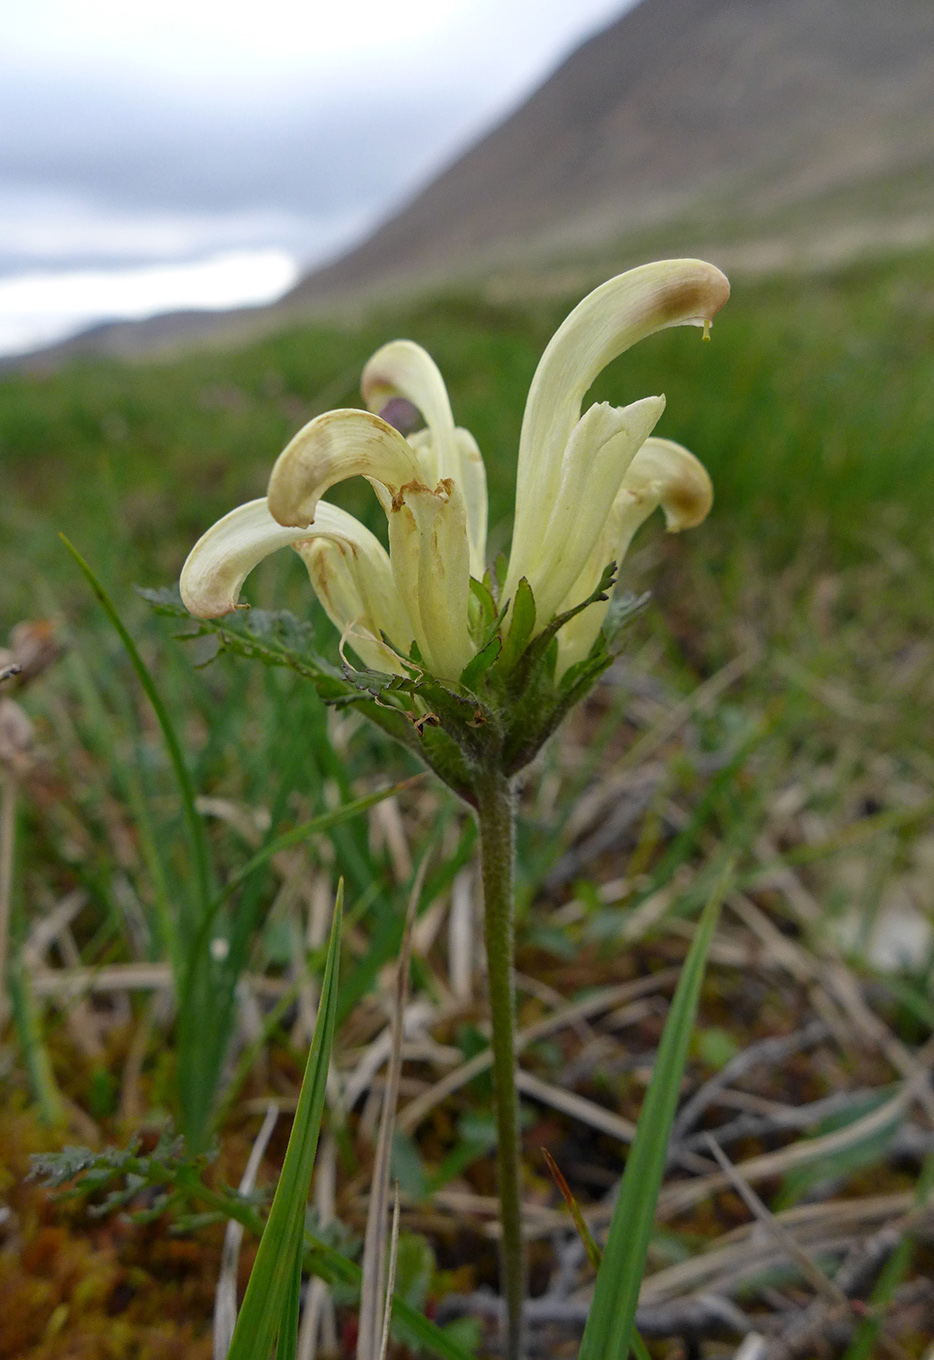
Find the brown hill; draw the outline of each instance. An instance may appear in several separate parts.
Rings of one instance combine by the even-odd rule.
[[[862,243],[934,238],[934,3],[928,0],[646,0],[577,50],[521,108],[453,165],[355,251],[303,281],[292,294],[293,302],[308,303],[403,283],[603,252],[646,232],[669,249],[714,242],[733,256],[755,243],[759,255],[849,250]]]
[[[98,327],[42,354],[42,365],[84,350],[134,356],[204,343],[235,343],[309,312],[342,310],[385,294],[481,277],[520,293],[552,280],[565,289],[582,288],[613,267],[654,255],[703,254],[732,270],[812,266],[870,249],[934,241],[934,0],[642,0],[639,5],[578,49],[527,101],[355,250],[306,278],[276,306],[229,313],[180,314]]]

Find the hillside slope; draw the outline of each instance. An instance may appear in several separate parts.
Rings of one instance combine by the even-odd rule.
[[[657,0],[643,1],[581,47],[521,106],[357,248],[303,280],[278,304],[228,313],[190,313],[101,326],[32,358],[0,366],[52,365],[77,352],[103,352],[129,357],[212,344],[235,344],[313,313],[345,311],[395,293],[485,279],[521,294],[553,278],[561,289],[581,291],[607,273],[649,256],[703,254],[735,273],[835,263],[869,251],[934,242],[934,0]]]
[[[658,225],[685,223],[704,237],[749,237],[781,227],[795,235],[816,211],[826,229],[873,219],[882,233],[934,234],[934,5],[923,0],[719,0],[645,0],[578,50],[520,109],[447,170],[357,250],[299,284],[292,297],[309,302],[350,287],[355,293],[388,280],[484,270],[513,258],[548,258],[583,248],[593,250]]]

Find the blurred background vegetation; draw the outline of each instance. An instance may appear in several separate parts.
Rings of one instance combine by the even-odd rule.
[[[430,350],[487,462],[492,553],[508,548],[519,428],[530,377],[553,330],[587,289],[626,266],[661,255],[704,254],[731,273],[734,293],[706,344],[690,329],[661,332],[611,364],[590,395],[617,404],[662,391],[669,402],[658,432],[684,442],[710,469],[717,499],[705,525],[674,539],[653,516],[626,557],[619,588],[652,597],[629,626],[629,648],[535,762],[523,788],[518,850],[518,954],[527,1207],[542,1350],[575,1355],[576,1290],[593,1280],[540,1150],[548,1148],[600,1236],[700,906],[729,861],[735,874],[712,949],[639,1319],[657,1359],[697,1355],[682,1310],[717,1295],[695,1343],[713,1358],[761,1330],[768,1356],[925,1357],[934,1331],[930,1217],[934,1108],[929,1082],[934,984],[934,287],[928,1],[714,1],[644,0],[578,50],[530,100],[351,254],[266,309],[108,325],[0,372],[0,643],[24,619],[52,664],[0,700],[0,899],[9,905],[9,992],[0,1057],[0,1356],[52,1360],[208,1357],[226,1214],[199,1195],[237,1184],[269,1103],[281,1113],[246,1208],[265,1205],[279,1170],[309,1041],[337,877],[347,884],[335,1073],[313,1200],[322,1240],[349,1259],[359,1256],[404,911],[423,859],[393,1171],[404,1193],[399,1290],[469,1352],[494,1334],[481,1288],[496,1285],[492,1101],[471,817],[403,752],[349,711],[326,710],[299,675],[227,655],[151,609],[133,587],[171,587],[194,540],[225,511],[264,492],[274,457],[300,426],[324,409],[358,404],[362,364],[391,337],[408,336]],[[27,1178],[30,1152],[140,1143],[147,1157],[170,1125],[211,1156],[170,1153],[148,1180],[119,1161],[111,1178],[136,1219],[97,1213],[107,1189],[61,1204]],[[292,552],[266,560],[246,583],[246,600],[309,621],[319,647],[336,661],[337,643]],[[857,1305],[843,1319],[710,1162],[710,1131],[795,1240]],[[185,756],[187,791],[133,661],[58,534],[83,553],[128,629]],[[324,1351],[353,1351],[354,1293],[344,1273],[314,1298]],[[355,481],[332,494],[381,534],[386,526],[370,488]],[[292,142],[254,119],[253,168]],[[211,137],[236,146],[238,126],[216,90]],[[434,87],[385,136],[447,106]],[[191,790],[208,870],[201,888],[192,869]],[[317,208],[299,184],[289,232],[309,230]],[[218,250],[230,226],[226,199],[213,226]],[[378,193],[400,192],[389,158]],[[238,1271],[242,1289],[255,1245],[248,1236]],[[422,52],[394,33],[400,63]],[[148,198],[135,225],[149,239]],[[473,60],[489,55],[482,23]]]

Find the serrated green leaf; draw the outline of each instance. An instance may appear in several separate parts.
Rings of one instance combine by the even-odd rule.
[[[601,631],[608,651],[615,653],[620,637],[630,623],[647,605],[651,598],[651,593],[647,591],[637,597],[630,593],[616,594],[610,601]]]
[[[556,636],[561,627],[592,604],[605,599],[615,580],[615,563],[610,563],[605,569],[595,589],[589,596],[571,609],[555,616],[527,646],[508,674],[508,690],[514,698],[531,695],[537,683],[547,680],[553,672],[557,654],[555,643]],[[546,722],[539,745],[557,724],[558,720]]]
[[[227,652],[268,665],[286,667],[313,681],[329,681],[343,684],[345,679],[340,670],[317,652],[314,645],[315,633],[312,625],[287,611],[243,610],[215,619],[196,619],[187,612],[172,591],[137,589],[138,593],[152,604],[157,613],[184,620],[191,627],[185,637],[216,636]]]
[[[134,587],[136,594],[153,606],[156,612],[164,615],[185,618],[191,617],[182,600],[178,586],[170,587],[150,588],[138,586]]]

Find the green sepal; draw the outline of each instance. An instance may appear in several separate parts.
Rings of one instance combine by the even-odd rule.
[[[440,727],[425,726],[418,736],[418,752],[421,757],[455,793],[471,805],[475,805],[473,771],[464,756],[460,744]]]
[[[525,649],[509,678],[509,689],[512,694],[522,693],[528,688],[533,676],[547,656],[549,648],[560,628],[592,604],[606,599],[615,581],[616,564],[612,561],[604,570],[597,586],[590,596],[572,608],[554,617]]]
[[[500,661],[500,670],[505,674],[510,673],[525,652],[532,637],[536,620],[536,608],[532,591],[527,579],[523,576],[517,588],[510,627],[506,637]]]
[[[499,551],[492,566],[491,579],[491,592],[496,599],[502,600],[503,586],[506,580],[508,572],[508,559],[506,553]]]
[[[460,678],[460,684],[469,689],[475,689],[477,682],[496,661],[503,648],[502,638],[498,634],[493,636],[483,649],[472,659],[464,669]]]
[[[481,582],[470,576],[469,581],[470,594],[469,611],[471,632],[475,638],[486,642],[496,627],[498,611],[487,581]]]

